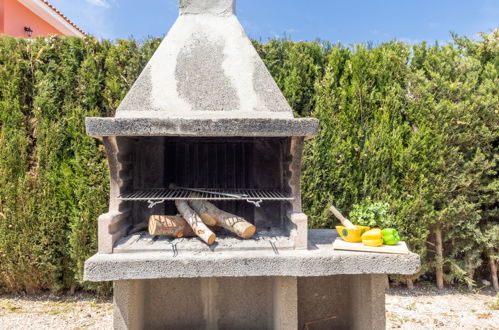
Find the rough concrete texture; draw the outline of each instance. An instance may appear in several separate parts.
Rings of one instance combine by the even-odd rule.
[[[293,236],[294,244],[296,249],[308,249],[308,216],[303,213],[292,213],[290,216],[290,220],[293,225]]]
[[[185,47],[180,51],[177,61],[177,66],[175,74],[177,78],[177,86],[180,96],[192,105],[193,109],[201,109],[204,111],[229,111],[237,108],[239,104],[237,92],[227,76],[225,76],[223,69],[223,45],[219,42],[210,42],[207,36],[199,36],[198,40],[193,40],[189,47]],[[217,88],[213,88],[212,84],[197,84],[201,81],[210,81],[213,77],[217,77]],[[203,57],[207,62],[213,64],[208,66],[196,60]],[[219,93],[221,89],[225,93]]]
[[[336,276],[305,278],[290,277],[208,278],[147,280],[123,281],[114,282],[114,295],[120,299],[115,299],[114,308],[115,319],[114,328],[119,329],[308,329],[385,329],[384,302],[385,275],[340,275]]]
[[[113,253],[113,246],[118,239],[125,235],[130,225],[128,218],[130,212],[121,212],[116,211],[103,214],[98,218],[98,249],[99,253]]]
[[[132,143],[129,138],[123,137],[104,137],[103,140],[106,150],[108,159],[110,174],[110,199],[109,212],[100,216],[98,220],[98,249],[99,253],[112,253],[113,244],[124,235],[131,224],[129,202],[119,200],[115,197],[122,193],[130,183],[132,178],[131,171],[132,171],[130,155]]]
[[[202,251],[210,252],[225,251],[233,251],[272,250],[276,248],[280,250],[285,249],[293,249],[295,245],[294,241],[289,237],[285,231],[275,228],[269,231],[259,230],[251,239],[245,240],[240,238],[224,230],[216,233],[217,237],[215,243],[211,246],[206,245],[200,238],[172,238],[163,236],[161,237],[150,235],[146,232],[141,232],[121,238],[115,245],[113,251],[115,253],[130,253],[153,252],[169,252],[173,255],[176,251],[193,251],[197,252]]]
[[[301,181],[302,159],[304,144],[304,138],[295,136],[291,138],[289,149],[289,155],[292,156],[287,159],[288,163],[286,166],[287,168],[287,173],[284,178],[287,178],[287,184],[291,192],[291,195],[295,198],[292,202],[292,213],[302,213],[301,185]]]
[[[86,126],[87,134],[93,136],[197,136],[214,137],[221,136],[244,137],[272,137],[295,136],[303,136],[312,137],[317,135],[319,123],[317,119],[259,119],[255,118],[237,119],[202,119],[160,118],[100,118],[92,117],[86,119]]]
[[[144,295],[145,287],[145,281],[133,281],[117,281],[113,283],[113,328],[122,330],[133,329],[143,329],[144,306],[146,299]]]
[[[102,140],[106,150],[110,173],[110,196],[111,196],[109,208],[109,212],[121,212],[128,208],[127,202],[125,202],[117,199],[114,197],[119,195],[125,191],[131,182],[132,178],[131,173],[133,170],[131,159],[131,149],[133,145],[131,138],[110,136],[111,137],[103,137]]]
[[[273,277],[273,294],[272,301],[273,305],[272,308],[273,314],[272,316],[273,320],[272,329],[294,329],[298,323],[298,292],[297,277]]]
[[[311,277],[298,278],[298,309],[299,329],[369,329],[378,330],[385,329],[385,275],[375,274],[369,275],[344,275],[309,278]]]
[[[235,0],[179,0],[180,15],[197,14],[209,14],[222,16],[234,14],[235,12]]]
[[[234,4],[233,0],[180,0],[181,14],[117,110],[116,117],[123,118],[149,117],[174,118],[293,118],[292,110],[251,43],[233,12]]]
[[[405,255],[393,255],[389,254],[334,251],[331,246],[338,235],[332,230],[310,230],[309,235],[309,250],[297,250],[229,251],[212,252],[208,251],[185,251],[179,250],[175,257],[170,249],[160,252],[97,254],[86,261],[84,278],[88,281],[109,281],[133,279],[191,278],[201,277],[290,276],[302,277],[315,276],[325,276],[343,274],[402,274],[407,275],[416,273],[420,266],[419,256],[412,253]]]

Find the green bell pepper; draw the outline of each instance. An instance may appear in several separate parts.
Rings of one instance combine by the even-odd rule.
[[[400,238],[399,234],[397,230],[392,228],[386,228],[381,231],[383,241],[385,245],[394,245],[400,242]]]

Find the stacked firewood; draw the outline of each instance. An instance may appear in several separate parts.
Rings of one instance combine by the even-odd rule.
[[[174,237],[193,237],[198,236],[210,246],[215,242],[217,229],[221,227],[234,233],[238,236],[244,239],[249,239],[255,234],[256,230],[255,226],[243,218],[219,209],[211,203],[203,200],[194,200],[188,201],[178,199],[175,203],[180,215],[176,216],[156,215],[149,216],[148,230],[151,235],[158,235]]]

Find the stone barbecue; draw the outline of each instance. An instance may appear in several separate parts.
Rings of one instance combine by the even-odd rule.
[[[309,230],[306,215],[302,212],[300,187],[301,161],[304,141],[317,135],[319,123],[316,119],[297,119],[242,28],[235,14],[235,0],[179,0],[180,16],[116,111],[114,118],[86,118],[87,133],[100,139],[107,150],[111,180],[109,212],[98,218],[98,252],[85,263],[85,279],[91,281],[114,281],[114,326],[118,329],[262,329],[332,328],[384,328],[384,287],[386,273],[414,274],[420,265],[417,255],[388,255],[333,251],[331,246],[336,236],[332,230]],[[176,215],[183,203],[210,202],[220,209],[245,219],[257,232],[248,239],[243,239],[224,229],[216,233],[216,241],[207,244],[197,237],[174,237],[152,235],[146,230],[149,217],[157,215]]]

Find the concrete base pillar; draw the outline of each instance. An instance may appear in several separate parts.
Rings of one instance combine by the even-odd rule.
[[[298,295],[299,305],[298,309],[299,319],[299,329],[321,329],[385,329],[385,275],[369,275],[339,275],[324,277],[304,277],[298,279]]]
[[[122,329],[280,329],[284,330],[307,329],[385,329],[384,298],[384,275],[338,275],[323,277],[258,277],[171,279],[114,281],[114,329]]]
[[[296,277],[274,277],[273,298],[273,329],[280,330],[297,329],[298,323],[298,281]]]
[[[114,329],[124,330],[125,329],[143,329],[144,306],[145,304],[144,287],[145,281],[135,280],[125,280],[123,281],[117,281],[113,282],[113,323]]]

